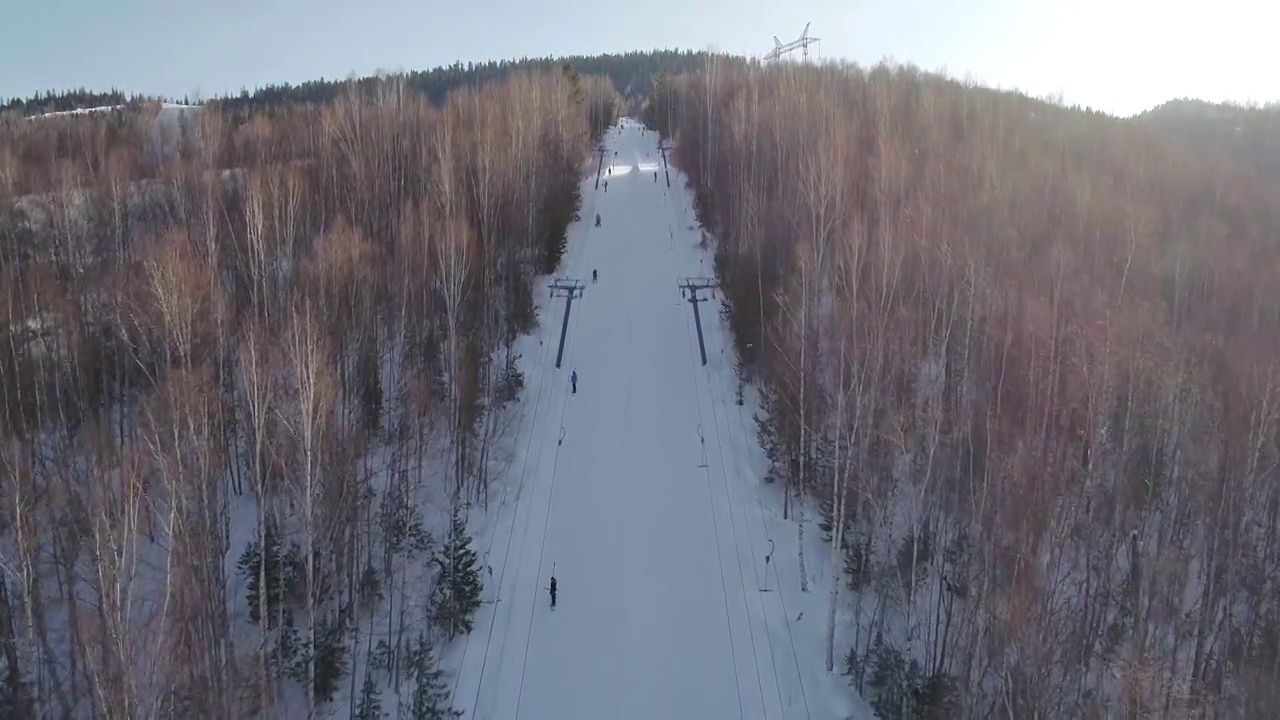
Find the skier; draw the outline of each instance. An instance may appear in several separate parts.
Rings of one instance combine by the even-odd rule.
[[[571,380],[572,394],[576,394],[576,388],[578,379],[578,375],[574,369],[571,374]]]
[[[598,278],[598,270],[594,269],[593,269],[592,276],[592,280],[593,284],[597,282]]]
[[[599,214],[600,213],[597,213],[595,219],[595,224],[597,227],[601,226],[601,218]]]
[[[656,184],[657,178],[657,174],[655,170],[653,177],[654,177],[654,181]]]
[[[549,590],[551,607],[554,608],[556,604],[557,588],[557,583],[555,577],[551,575]]]
[[[608,185],[608,182],[607,179],[604,183],[604,189],[607,194]]]

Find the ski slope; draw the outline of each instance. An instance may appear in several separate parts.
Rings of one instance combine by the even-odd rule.
[[[584,180],[581,220],[571,227],[563,275],[585,281],[583,296],[572,303],[561,368],[554,367],[566,300],[541,295],[542,321],[537,340],[524,351],[526,431],[500,507],[480,548],[486,568],[486,603],[477,614],[474,630],[448,654],[455,668],[454,705],[475,719],[640,720],[870,717],[840,676],[828,676],[821,665],[826,586],[812,582],[826,571],[819,542],[808,548],[809,592],[800,592],[796,523],[780,518],[780,501],[759,488],[760,459],[749,409],[734,403],[733,353],[714,298],[700,304],[709,364],[701,366],[691,304],[682,299],[678,278],[711,275],[683,179],[672,167],[669,189],[655,135],[626,119],[606,136],[605,170]],[[553,573],[558,581],[558,607],[551,609],[547,587]],[[571,393],[570,373],[577,369],[578,393]]]

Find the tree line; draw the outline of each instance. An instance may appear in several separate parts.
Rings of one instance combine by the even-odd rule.
[[[679,49],[584,56],[579,55],[461,63],[405,73],[401,76],[410,89],[425,96],[433,106],[440,108],[453,90],[476,87],[503,80],[511,74],[560,70],[566,63],[583,75],[608,78],[622,97],[638,101],[650,95],[655,77],[666,74],[678,74],[700,67],[708,56],[705,52]],[[301,103],[326,105],[354,92],[374,95],[383,82],[386,75],[378,74],[359,78],[314,80],[297,84],[283,83],[267,85],[205,100],[218,103],[225,113],[236,115],[269,114],[276,110]],[[27,98],[12,97],[0,104],[0,113],[10,111],[28,116],[58,111],[121,105],[131,102],[160,101],[166,98],[127,95],[117,90],[98,92],[81,88],[67,91],[48,90]],[[196,104],[201,99],[184,97],[181,104]]]
[[[452,90],[463,87],[472,87],[503,79],[513,72],[554,70],[568,64],[584,75],[607,78],[625,99],[648,97],[655,76],[664,73],[678,74],[701,66],[706,56],[706,52],[687,50],[656,50],[586,56],[579,55],[458,63],[423,71],[409,71],[405,79],[413,90],[423,94],[435,105],[442,104]],[[244,109],[260,111],[298,102],[328,104],[353,81],[357,87],[376,87],[379,81],[377,75],[352,81],[322,79],[295,85],[287,84],[270,85],[222,98],[223,105],[232,111]]]
[[[26,116],[91,108],[118,106],[130,103],[139,103],[149,99],[137,93],[127,94],[115,88],[105,91],[94,91],[82,87],[73,90],[57,91],[50,89],[27,98],[10,98],[0,103],[0,113],[13,112]]]
[[[844,672],[884,718],[1179,717],[1271,717],[1280,707],[1280,308],[1277,293],[1280,174],[1223,145],[1199,142],[1149,118],[1125,120],[966,84],[904,66],[756,65],[709,59],[701,70],[657,83],[645,109],[646,121],[674,140],[676,161],[689,176],[701,220],[715,237],[716,266],[740,360],[741,379],[762,393],[759,433],[772,464],[767,478],[821,508],[820,524],[831,549],[827,668]]]
[[[0,557],[0,710],[21,717],[272,717],[298,697],[310,716],[342,691],[359,718],[381,718],[383,689],[411,706],[415,717],[451,717],[435,655],[441,643],[466,632],[480,599],[480,569],[466,529],[468,510],[487,504],[490,482],[505,460],[499,446],[523,379],[513,341],[538,323],[531,295],[534,278],[559,266],[595,124],[610,122],[622,101],[606,81],[564,68],[510,72],[502,81],[454,91],[436,108],[401,75],[337,93],[327,105],[287,104],[268,113],[233,112],[213,102],[192,115],[172,152],[151,153],[157,106],[143,105],[114,113],[0,121],[0,392]]]

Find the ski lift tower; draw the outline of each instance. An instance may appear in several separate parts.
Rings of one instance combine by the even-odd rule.
[[[692,305],[702,365],[707,366],[707,359],[703,334],[701,324],[698,304],[709,299],[714,299],[714,291],[718,286],[718,282],[714,278],[702,277],[687,277],[678,279],[678,286],[684,299]],[[698,291],[712,291],[712,298],[698,297]]]
[[[797,39],[787,43],[782,43],[775,34],[774,39],[775,46],[763,57],[763,61],[768,62],[779,61],[785,56],[797,50],[801,51],[804,63],[809,61],[809,45],[820,44],[820,38],[809,36],[810,23],[806,23],[801,36]]]
[[[571,309],[573,300],[582,297],[585,286],[585,281],[569,278],[555,278],[553,283],[548,285],[553,299],[557,296],[566,298],[565,308],[555,366],[558,370],[561,366],[568,328]]]

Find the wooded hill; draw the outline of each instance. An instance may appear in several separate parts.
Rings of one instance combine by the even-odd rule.
[[[469,630],[481,580],[462,520],[503,466],[498,447],[522,382],[512,342],[535,323],[530,283],[558,266],[595,129],[610,124],[622,100],[605,80],[560,69],[510,71],[502,81],[455,89],[437,109],[403,77],[382,78],[374,91],[337,92],[327,105],[285,104],[266,114],[205,106],[172,154],[147,153],[155,106],[29,121],[11,116],[0,125],[0,542],[0,715],[16,717],[282,717],[293,708],[342,701],[359,717],[373,717],[386,687],[422,717],[445,717],[448,699],[433,665],[440,642]]]
[[[410,71],[401,75],[410,89],[427,97],[438,108],[452,90],[463,88],[473,88],[504,79],[512,73],[559,70],[567,63],[582,75],[608,78],[623,98],[640,100],[649,96],[655,77],[665,74],[677,74],[702,67],[709,56],[706,52],[685,50],[656,50],[630,53],[496,60],[480,63],[456,63],[423,71]],[[205,99],[219,102],[224,112],[239,113],[246,111],[263,112],[301,103],[324,105],[352,92],[372,94],[382,85],[381,75],[359,78],[308,81],[297,85],[286,83],[272,84],[231,95]],[[12,98],[0,104],[0,112],[11,111],[26,115],[116,105],[148,99],[161,101],[166,98],[127,97],[121,91],[95,92],[83,89],[61,92],[51,90],[29,98]],[[182,104],[196,103],[196,98],[182,98]]]
[[[127,96],[124,92],[114,89],[105,92],[93,91],[83,88],[68,91],[59,91],[49,90],[29,98],[13,98],[0,102],[0,113],[13,112],[26,116],[91,108],[121,105],[128,103],[139,103],[149,99],[137,94]]]
[[[691,177],[702,220],[711,230],[745,381],[760,387],[767,401],[759,432],[774,462],[770,479],[821,503],[828,537],[843,561],[831,661],[886,718],[1184,717],[1274,717],[1280,714],[1280,197],[1280,176],[1232,141],[1210,142],[1152,116],[1124,120],[965,84],[907,67],[725,66],[659,83],[645,115],[674,140],[676,161]],[[1273,117],[1260,109],[1230,116],[1224,139],[1244,122],[1258,142],[1277,143]]]

